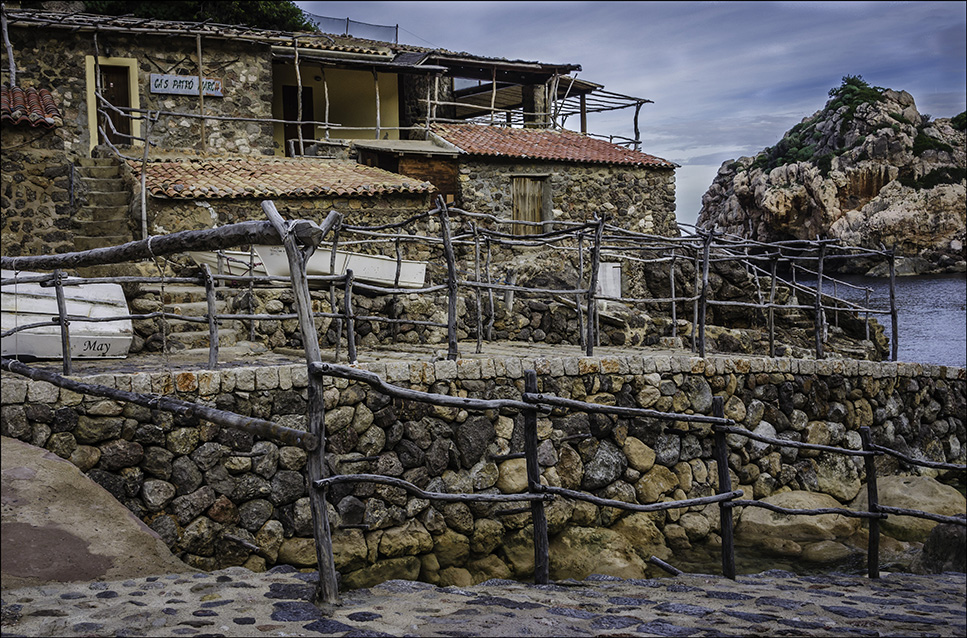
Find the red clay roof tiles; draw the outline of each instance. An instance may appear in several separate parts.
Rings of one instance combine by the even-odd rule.
[[[0,120],[5,123],[10,123],[16,125],[24,124],[34,127],[54,128],[63,125],[63,119],[51,93],[46,89],[11,87],[4,85],[0,89]]]
[[[526,129],[468,124],[432,124],[432,131],[467,154],[575,162],[636,165],[655,168],[676,168],[675,164],[663,159],[573,132],[564,130]]]
[[[280,158],[248,158],[244,159],[215,159],[151,162],[146,167],[146,187],[153,196],[163,198],[198,199],[264,197],[281,197],[306,198],[332,196],[366,196],[394,193],[429,193],[435,189],[432,184],[379,169],[344,160]],[[140,175],[141,165],[137,162],[130,162],[135,173]]]

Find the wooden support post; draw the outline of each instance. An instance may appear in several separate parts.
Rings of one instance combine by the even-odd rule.
[[[702,265],[702,272],[701,291],[699,301],[699,324],[698,351],[700,357],[705,357],[706,353],[706,321],[709,280],[710,247],[713,234],[710,230],[704,238]]]
[[[676,290],[675,271],[677,255],[676,250],[672,250],[670,265],[670,295],[672,299],[671,304],[671,316],[672,328],[671,335],[673,338],[677,337],[677,304],[675,300],[676,296]]]
[[[600,261],[600,255],[601,241],[604,223],[603,215],[599,220],[595,230],[590,279],[587,300],[588,315],[585,342],[585,348],[586,356],[593,356],[593,347],[596,341],[595,334],[595,328],[597,311],[596,308],[596,292]]]
[[[822,293],[823,268],[824,264],[825,248],[825,244],[821,243],[818,250],[817,265],[817,283],[815,293],[815,317],[814,321],[815,333],[815,341],[816,359],[824,359],[823,344],[824,320],[823,316]]]
[[[549,580],[549,550],[547,522],[545,513],[543,500],[533,500],[530,505],[533,525],[535,560],[534,584],[547,584]],[[540,475],[540,469],[537,456],[538,445],[537,428],[537,416],[536,409],[529,409],[524,411],[524,441],[527,477],[528,481],[528,491],[536,494],[541,492]],[[525,392],[534,394],[538,393],[537,375],[535,370],[526,370],[524,374]]]
[[[576,294],[577,328],[579,345],[584,348],[585,342],[585,334],[582,328],[584,324],[581,294]],[[584,236],[583,232],[578,234],[578,264],[579,268],[578,287],[583,283],[584,279]]]
[[[483,330],[481,288],[475,288],[476,311],[476,348],[475,352],[479,355],[482,351],[482,336]],[[476,224],[471,224],[474,240],[474,251],[475,259],[474,263],[475,271],[475,281],[481,284],[480,257],[480,247],[478,230]]]
[[[207,153],[207,140],[206,125],[204,117],[204,83],[202,53],[202,38],[199,33],[196,37],[196,50],[198,66],[199,94],[199,104],[201,148],[202,153]],[[147,139],[145,143],[147,146]]]
[[[896,280],[895,257],[895,248],[890,250],[889,255],[890,289],[890,305],[891,327],[891,361],[898,361],[898,316],[896,300]]]
[[[329,125],[330,109],[330,105],[328,85],[324,66],[321,70],[321,76],[323,85],[325,110],[324,112],[325,130],[325,138],[326,140],[330,139],[330,129]]]
[[[70,333],[69,328],[70,322],[66,319],[67,310],[62,281],[63,272],[56,269],[53,273],[53,282],[55,289],[56,300],[58,312],[62,350],[63,370],[65,376],[70,376],[72,373],[72,366],[70,346]]]
[[[869,341],[870,337],[869,309],[870,303],[870,288],[866,288],[865,293],[865,303],[864,307],[866,311],[864,315],[865,340]]]
[[[771,280],[769,300],[768,318],[769,344],[770,357],[775,357],[775,336],[774,307],[777,284],[777,268],[778,260],[773,258],[771,264]]]
[[[879,558],[880,522],[878,518],[869,518],[869,533],[867,558],[869,579],[879,579]],[[879,512],[878,494],[875,461],[875,457],[871,454],[864,457],[868,500],[868,511],[872,513]],[[869,426],[863,426],[859,429],[863,450],[869,452],[874,451]]]
[[[218,327],[216,315],[216,298],[215,285],[208,265],[203,263],[202,268],[206,292],[207,310],[207,316],[209,331],[209,343],[210,341],[209,354],[208,369],[213,370],[217,368],[218,362],[219,344]]]
[[[495,305],[493,288],[488,288],[488,296],[489,312],[486,336],[488,341],[492,341],[492,333],[495,320]],[[487,256],[485,264],[486,281],[488,285],[492,284],[491,271],[491,244],[490,239],[489,237],[486,238]]]
[[[249,314],[254,315],[255,313],[254,286],[254,279],[250,279],[248,289],[249,292],[248,305]],[[254,245],[249,245],[249,263],[247,275],[252,276],[254,275],[254,266],[255,252]],[[249,320],[249,341],[255,341],[255,320]]]
[[[295,300],[294,307],[299,316],[299,323],[307,364],[320,362],[321,355],[312,312],[312,305],[306,277],[305,264],[316,244],[306,246],[307,254],[303,254],[290,230],[289,225],[280,215],[271,201],[263,201],[262,208],[282,239],[288,258]],[[319,583],[313,602],[334,603],[338,601],[338,583],[334,560],[325,492],[311,486],[309,493],[319,577]],[[325,464],[325,408],[323,392],[323,377],[310,374],[308,381],[308,431],[318,439],[318,450],[308,455],[307,469],[310,486],[327,475]]]
[[[736,578],[735,566],[733,522],[731,502],[723,501],[719,503],[720,516],[722,563],[723,575],[733,580]],[[725,432],[715,427],[714,442],[714,453],[717,465],[718,486],[717,494],[732,492],[731,480],[728,463],[728,449]],[[724,418],[724,401],[722,397],[717,396],[713,398],[712,415],[719,418]]]
[[[455,360],[459,357],[456,332],[457,278],[455,256],[450,231],[449,217],[446,205],[441,196],[439,203],[439,215],[443,240],[444,254],[447,267],[448,313],[447,323],[448,343],[447,360]]]
[[[333,229],[330,257],[330,274],[335,274],[335,268],[337,249],[341,224],[337,224]],[[340,342],[342,331],[342,324],[343,320],[341,316],[336,318],[334,356],[334,360],[338,362],[339,358]],[[337,313],[336,304],[336,291],[335,293],[336,282],[332,281],[329,290],[330,313]]]
[[[350,364],[357,364],[357,357],[355,339],[355,325],[352,300],[353,288],[353,270],[347,269],[345,277],[344,300],[344,313],[346,320],[347,356]]]
[[[698,344],[699,308],[699,293],[701,286],[701,259],[699,250],[696,248],[694,259],[694,267],[695,275],[693,289],[693,318],[691,336],[691,350],[694,354],[697,350]]]
[[[372,72],[374,81],[375,93],[376,118],[375,139],[380,139],[381,125],[380,102],[380,96],[378,74],[374,68]]]

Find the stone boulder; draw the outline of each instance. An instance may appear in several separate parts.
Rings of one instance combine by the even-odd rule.
[[[923,546],[921,554],[916,558],[911,566],[911,571],[922,574],[941,573],[950,571],[959,572],[967,572],[967,527],[961,525],[944,523],[933,528]]]
[[[877,479],[878,498],[881,505],[906,509],[914,509],[936,514],[951,516],[963,514],[967,508],[967,499],[956,489],[929,477],[921,476],[889,476]],[[898,540],[921,542],[925,541],[933,528],[939,524],[934,521],[908,516],[891,515],[879,524],[881,532]],[[852,509],[868,509],[867,491],[864,488],[851,504]]]
[[[581,580],[592,574],[602,574],[625,578],[643,578],[646,573],[646,564],[636,552],[633,544],[621,533],[605,528],[571,527],[550,541],[550,579],[559,580],[571,578]]]
[[[764,550],[785,555],[798,555],[802,553],[802,546],[821,541],[834,541],[850,538],[860,526],[859,519],[851,518],[838,514],[825,514],[813,516],[788,515],[757,507],[743,507],[736,529],[736,544],[759,547]],[[791,491],[769,496],[761,501],[788,509],[843,508],[835,498],[821,492]]]

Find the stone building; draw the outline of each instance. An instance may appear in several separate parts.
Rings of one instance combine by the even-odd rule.
[[[604,209],[615,223],[637,230],[675,235],[673,163],[587,135],[587,114],[616,103],[635,108],[635,131],[638,111],[647,100],[603,92],[603,86],[569,76],[579,65],[507,60],[320,33],[295,34],[233,26],[5,8],[12,58],[3,51],[3,111],[2,253],[11,256],[87,249],[154,235],[262,217],[258,202],[271,198],[286,217],[317,218],[336,208],[352,223],[383,223],[429,209],[438,195],[472,211],[531,221],[584,220]],[[580,117],[580,134],[562,128],[570,116]]]

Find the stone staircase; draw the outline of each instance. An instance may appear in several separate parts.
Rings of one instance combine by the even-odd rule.
[[[132,194],[125,184],[121,171],[120,161],[113,158],[84,158],[79,160],[75,168],[77,177],[76,187],[78,208],[74,218],[74,233],[75,249],[79,251],[123,244],[134,239],[130,207]]]
[[[163,304],[165,311],[187,317],[205,317],[208,311],[205,287],[180,284],[164,285]],[[189,350],[209,347],[209,332],[208,323],[168,320],[169,332],[167,337],[169,351]],[[241,321],[219,320],[218,335],[219,347],[230,347],[248,338],[248,326]],[[140,313],[160,311],[162,303],[162,287],[159,283],[141,286],[141,295],[132,303],[133,311]],[[161,350],[160,319],[135,321],[135,331],[147,340],[146,350]],[[216,313],[231,313],[229,296],[234,295],[234,291],[216,288]]]

